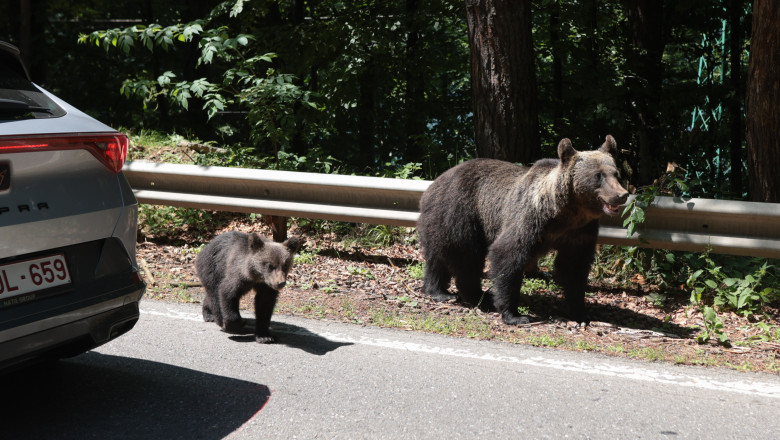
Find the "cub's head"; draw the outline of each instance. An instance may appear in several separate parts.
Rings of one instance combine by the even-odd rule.
[[[286,284],[286,278],[292,266],[293,258],[294,254],[299,250],[301,243],[299,237],[291,237],[282,243],[278,243],[268,240],[257,234],[253,233],[248,236],[250,250],[252,253],[249,258],[248,265],[250,274],[255,282],[263,282],[274,290],[281,290]]]
[[[558,153],[561,163],[561,167],[570,174],[572,185],[572,190],[578,203],[594,217],[598,217],[603,213],[614,215],[618,213],[620,205],[625,203],[628,197],[628,191],[620,185],[618,169],[613,158],[617,152],[616,142],[611,135],[607,135],[604,143],[598,150],[578,152],[573,148],[570,139],[563,139],[558,146]]]

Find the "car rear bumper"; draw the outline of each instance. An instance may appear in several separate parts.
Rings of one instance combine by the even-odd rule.
[[[111,293],[112,298],[48,318],[0,331],[0,371],[7,371],[35,361],[74,356],[103,344],[130,330],[139,319],[139,302],[145,290],[145,284],[139,279],[137,283]]]

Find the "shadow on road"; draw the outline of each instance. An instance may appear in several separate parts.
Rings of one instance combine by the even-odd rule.
[[[644,330],[661,331],[682,338],[688,339],[699,333],[697,329],[686,327],[643,313],[608,303],[592,303],[586,300],[586,309],[591,321],[600,321],[635,330]],[[548,317],[556,317],[566,320],[569,316],[569,309],[562,292],[546,292],[534,294],[521,294],[520,304],[527,307],[536,317],[535,321],[544,321]],[[612,291],[599,286],[599,295],[603,298],[618,296],[625,293],[627,289],[616,289]],[[670,303],[670,310],[674,310],[676,305]],[[473,305],[457,302],[469,307],[473,307]]]
[[[75,358],[47,364],[2,376],[3,396],[0,405],[3,421],[2,438],[13,439],[222,439],[239,428],[261,410],[271,396],[266,386],[156,362],[138,359],[106,355],[91,352]]]
[[[340,347],[345,346],[352,345],[352,343],[338,342],[332,341],[325,338],[302,327],[290,324],[271,321],[270,331],[275,338],[277,344],[281,344],[292,348],[296,348],[315,355],[324,355]],[[233,335],[228,338],[238,342],[255,342],[253,331],[254,331],[255,321],[253,318],[244,318],[244,330],[249,334],[243,335]]]

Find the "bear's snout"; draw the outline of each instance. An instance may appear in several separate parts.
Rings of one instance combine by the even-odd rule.
[[[603,199],[603,213],[610,215],[616,215],[619,211],[620,206],[626,203],[629,194],[623,187],[618,184],[618,190],[614,192],[612,196],[606,199]]]
[[[283,282],[278,283],[276,289],[279,290],[285,287],[286,285],[286,281],[281,281]]]

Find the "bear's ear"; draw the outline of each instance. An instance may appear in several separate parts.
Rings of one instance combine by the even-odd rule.
[[[301,240],[299,237],[295,236],[290,236],[286,241],[282,243],[291,253],[295,253],[300,249],[301,245]]]
[[[558,155],[560,160],[562,164],[568,163],[571,159],[577,152],[573,147],[571,141],[567,138],[563,138],[559,143],[557,149]]]
[[[248,236],[248,242],[250,249],[254,252],[256,252],[264,247],[265,242],[261,236],[255,233],[250,233]]]
[[[615,139],[610,135],[608,134],[605,139],[605,141],[599,149],[599,151],[609,154],[614,157],[617,153],[617,147]]]

